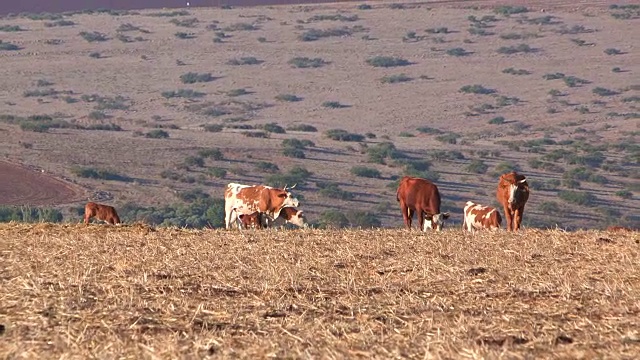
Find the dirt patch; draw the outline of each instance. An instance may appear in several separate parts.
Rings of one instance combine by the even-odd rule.
[[[2,174],[2,180],[0,183],[0,205],[34,205],[38,206],[47,205],[55,205],[69,203],[79,200],[81,192],[73,186],[51,176],[28,169],[22,166],[0,161],[0,174]]]

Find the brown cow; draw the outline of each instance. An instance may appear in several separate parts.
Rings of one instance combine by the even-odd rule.
[[[400,182],[397,191],[397,201],[399,201],[405,224],[411,230],[413,214],[417,212],[419,227],[424,232],[429,228],[440,231],[444,225],[444,220],[449,219],[449,213],[440,213],[441,198],[437,186],[425,179],[407,176],[404,176]]]
[[[499,203],[502,204],[507,222],[507,231],[515,231],[519,230],[522,221],[525,205],[529,197],[530,192],[525,176],[512,171],[512,172],[501,175],[497,189],[496,196]]]
[[[281,210],[285,207],[297,207],[300,202],[287,191],[287,187],[280,189],[262,185],[257,185],[253,186],[234,183],[229,183],[225,190],[225,225],[228,230],[235,220],[235,217],[240,214],[251,214],[257,211],[267,216],[269,221],[278,218]]]
[[[238,214],[237,218],[239,222],[239,226],[245,229],[254,228],[258,229],[262,229],[262,224],[263,220],[260,212],[256,211],[256,212],[249,214]]]
[[[95,217],[99,220],[104,221],[109,224],[115,225],[121,223],[120,219],[114,207],[106,205],[99,204],[92,202],[88,202],[85,206],[84,223],[88,224],[91,218]]]
[[[485,229],[496,230],[500,229],[502,220],[501,216],[498,210],[494,208],[477,204],[471,201],[467,201],[464,208],[464,214],[462,229],[471,232],[475,230],[480,230]]]

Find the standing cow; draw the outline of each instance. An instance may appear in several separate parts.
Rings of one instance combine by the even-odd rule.
[[[484,229],[497,230],[501,228],[502,219],[498,210],[494,208],[477,204],[471,201],[467,201],[464,208],[463,221],[462,229],[471,232],[475,230],[480,230]]]
[[[85,224],[89,224],[90,219],[94,217],[109,224],[114,225],[118,224],[121,222],[119,217],[114,207],[106,205],[98,204],[94,202],[88,202],[85,206],[84,220]]]
[[[512,171],[512,172],[501,175],[497,189],[496,195],[498,202],[502,204],[507,222],[507,231],[515,231],[519,230],[522,220],[525,205],[529,197],[529,189],[525,176]]]
[[[400,182],[397,191],[397,200],[400,204],[400,206],[406,226],[411,229],[413,214],[417,213],[419,228],[425,231],[430,228],[440,232],[444,225],[444,221],[449,218],[449,213],[440,213],[441,198],[437,186],[427,180],[414,177],[404,176]]]
[[[225,190],[225,223],[226,229],[230,229],[231,225],[235,222],[236,218],[239,214],[251,214],[255,212],[259,212],[265,215],[270,219],[275,219],[280,215],[280,211],[285,207],[297,207],[299,204],[297,198],[292,197],[291,193],[287,191],[287,187],[280,189],[262,185],[245,185],[234,183],[229,183]]]

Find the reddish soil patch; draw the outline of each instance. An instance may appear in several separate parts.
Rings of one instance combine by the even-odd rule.
[[[70,185],[56,178],[23,167],[18,165],[0,161],[0,174],[2,174],[2,180],[0,183],[0,205],[52,205],[70,203],[78,200],[79,192]]]

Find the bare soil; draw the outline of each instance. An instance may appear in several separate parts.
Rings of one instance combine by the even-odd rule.
[[[117,227],[100,225],[0,224],[0,251],[4,260],[0,274],[1,358],[386,358],[446,359],[477,358],[631,359],[640,357],[640,258],[640,233],[573,232],[529,230],[523,233],[484,233],[473,236],[454,231],[426,235],[400,230],[344,231],[250,231],[242,233],[217,230],[191,231],[137,225]]]
[[[302,206],[312,219],[327,209],[375,211],[387,226],[400,226],[401,220],[393,189],[386,186],[404,172],[403,165],[390,161],[383,165],[367,163],[366,148],[388,140],[410,157],[432,161],[446,210],[454,211],[453,221],[461,221],[462,206],[468,200],[490,205],[495,203],[496,170],[504,161],[517,165],[533,185],[562,179],[564,173],[581,165],[555,161],[556,169],[535,168],[530,164],[555,150],[570,150],[581,156],[590,151],[585,145],[607,145],[601,151],[609,170],[594,168],[595,174],[606,177],[606,183],[582,181],[577,191],[591,193],[596,200],[588,207],[559,200],[558,193],[568,187],[537,188],[529,199],[524,225],[601,228],[612,222],[637,224],[640,202],[637,192],[639,165],[633,150],[620,150],[612,145],[637,143],[638,119],[623,114],[638,114],[637,102],[624,100],[638,95],[637,19],[615,19],[607,1],[555,2],[538,0],[526,3],[531,12],[508,16],[496,15],[492,10],[500,1],[407,2],[402,9],[392,9],[390,3],[372,2],[372,10],[358,10],[355,3],[222,9],[214,8],[188,9],[189,15],[174,17],[148,16],[158,10],[141,11],[138,15],[79,14],[67,18],[74,26],[46,27],[44,22],[22,18],[0,19],[0,25],[18,25],[27,31],[0,33],[2,40],[22,47],[17,51],[0,51],[0,107],[2,114],[26,116],[48,113],[78,126],[116,124],[125,131],[52,129],[45,133],[22,131],[18,126],[0,122],[0,150],[7,161],[43,168],[48,174],[72,180],[92,193],[110,194],[115,204],[159,205],[179,201],[175,193],[199,187],[220,198],[227,182],[262,183],[266,174],[254,169],[257,161],[275,162],[283,172],[298,164],[314,172],[308,186],[297,191],[306,198]],[[318,128],[316,134],[291,131],[264,139],[246,137],[228,125],[241,124],[258,126],[274,122],[283,127],[307,123]],[[134,183],[78,178],[70,172],[73,165],[106,169],[134,178]],[[106,119],[96,120],[90,116],[98,104],[81,99],[91,95],[127,97],[128,109],[103,109]],[[316,181],[334,181],[357,196],[350,202],[320,197]],[[290,138],[313,140],[304,160],[282,156],[281,141]],[[311,29],[332,29],[359,26],[352,35],[301,42],[300,35]],[[186,158],[210,147],[221,148],[225,161],[206,160],[205,168],[182,166]],[[376,135],[359,144],[329,140],[322,133],[333,128]],[[395,56],[410,61],[408,66],[385,68],[370,67],[366,61],[375,56]],[[471,35],[469,15],[478,18],[493,14],[498,21],[485,23],[487,36]],[[294,57],[323,58],[328,64],[319,68],[298,69],[287,63]],[[455,144],[439,141],[436,135],[422,134],[415,129],[426,126],[460,135]],[[370,166],[382,172],[380,180],[357,177],[349,172],[354,165]],[[589,81],[571,88],[559,80],[544,80],[543,75],[557,72]],[[214,81],[191,84],[181,83],[180,76],[189,72],[212,73]],[[164,98],[161,92],[189,89],[205,93],[200,99]],[[497,91],[493,96],[461,93],[461,86],[478,84]],[[358,15],[354,22],[312,20],[314,15]],[[499,47],[522,45],[533,47],[533,53],[498,54]],[[193,108],[216,105],[231,112],[222,116],[208,116]],[[88,42],[78,35],[81,31],[106,33],[108,41]],[[165,169],[195,179],[193,184],[160,177]],[[167,139],[150,139],[140,135],[162,126],[171,136]],[[482,160],[489,168],[485,174],[470,172],[467,167],[473,160]],[[256,65],[229,65],[229,60],[252,56],[262,61]],[[383,76],[404,74],[412,80],[404,83],[382,83]],[[555,141],[554,145],[512,147],[544,137]],[[223,30],[237,23],[253,24],[258,30],[248,31]],[[210,177],[208,170],[215,167],[230,171],[225,179]],[[203,131],[204,124],[222,124],[228,127],[216,134]],[[302,97],[302,102],[283,102],[274,98],[281,93]],[[25,96],[25,91],[56,89],[57,95]],[[129,23],[148,31],[117,32],[120,25]],[[193,27],[176,26],[171,20],[199,19]],[[496,106],[500,96],[520,99],[516,104]],[[615,95],[601,96],[592,92],[597,86],[616,91]],[[332,110],[321,105],[327,101],[338,101],[348,107]],[[555,202],[563,211],[550,214],[542,204]],[[459,47],[467,51],[467,56],[449,56],[446,51]],[[502,73],[507,68],[528,70],[528,76]],[[145,41],[124,42],[117,39],[119,33]],[[245,89],[248,94],[235,97],[227,95],[233,89]],[[445,27],[451,31],[432,35],[424,30]],[[464,156],[444,159],[436,155],[440,151]],[[489,120],[502,115],[506,121],[501,125],[489,124]],[[615,193],[631,188],[632,198],[622,198]],[[192,33],[192,39],[179,39],[176,32]],[[213,42],[218,30],[227,34],[220,42]],[[534,23],[544,16],[552,16],[549,24]],[[605,49],[617,48],[621,55],[606,55]],[[37,80],[46,80],[53,85],[37,87]],[[500,37],[511,33],[522,38],[513,40]],[[413,30],[418,38],[402,41]],[[481,112],[475,111],[484,104],[494,108]],[[579,151],[566,141],[582,144]],[[550,90],[559,90],[560,96],[549,95]],[[219,30],[206,29],[214,23]],[[99,59],[88,56],[97,51]]]

